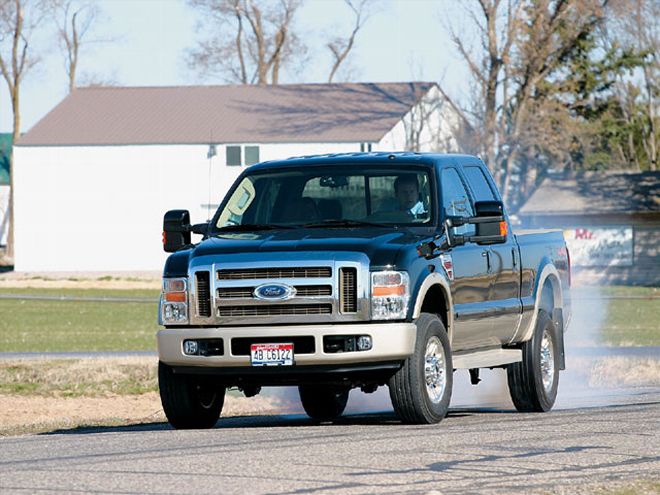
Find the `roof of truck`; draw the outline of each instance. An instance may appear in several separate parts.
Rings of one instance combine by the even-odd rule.
[[[411,152],[384,152],[359,152],[324,154],[291,157],[287,159],[263,162],[251,166],[249,170],[257,170],[288,167],[305,166],[325,166],[355,164],[388,164],[395,165],[399,163],[418,163],[423,165],[448,164],[460,166],[460,158],[475,158],[469,155]]]

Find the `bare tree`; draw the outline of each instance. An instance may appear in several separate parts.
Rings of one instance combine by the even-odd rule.
[[[212,33],[209,37],[199,42],[197,47],[189,52],[188,65],[204,76],[221,76],[231,82],[238,82],[244,84],[278,84],[282,67],[306,55],[305,47],[292,29],[292,23],[302,0],[280,0],[276,2],[261,0],[189,0],[189,4],[199,11],[201,17],[200,28],[209,27]]]
[[[98,20],[100,13],[100,9],[96,3],[88,2],[81,2],[77,0],[53,0],[53,14],[57,27],[58,36],[65,59],[65,70],[67,74],[69,86],[69,94],[75,90],[79,64],[80,51],[83,44],[106,42],[111,40],[98,39],[89,39],[88,35],[92,27]]]
[[[474,0],[467,13],[480,34],[481,43],[478,49],[471,49],[463,33],[453,32],[453,40],[470,71],[477,90],[470,109],[463,109],[462,114],[474,130],[472,135],[481,142],[482,154],[501,187],[505,201],[509,199],[513,168],[518,158],[534,154],[526,146],[538,146],[540,136],[550,142],[562,128],[551,124],[558,119],[558,107],[544,104],[551,99],[546,92],[546,83],[563,69],[565,61],[577,47],[580,40],[593,31],[603,19],[603,8],[608,0]]]
[[[5,0],[0,3],[0,70],[6,82],[9,93],[13,115],[12,138],[12,144],[16,143],[20,135],[20,88],[26,74],[39,60],[30,44],[30,39],[33,31],[43,18],[43,3],[35,0]],[[13,260],[14,252],[14,185],[13,146],[10,157],[9,226],[7,248],[7,257]]]
[[[610,18],[608,24],[609,31],[604,36],[610,44],[618,44],[645,56],[647,62],[641,66],[641,85],[629,80],[622,76],[618,82],[614,93],[618,96],[626,121],[631,124],[635,114],[636,100],[640,101],[644,110],[641,143],[651,170],[658,170],[658,143],[660,131],[659,99],[660,85],[660,27],[657,22],[660,17],[660,3],[652,0],[616,0],[609,8]],[[628,154],[630,160],[637,161],[637,155],[634,151],[636,138],[629,131],[628,140]],[[635,162],[636,167],[639,168],[639,163]]]
[[[358,33],[372,14],[369,10],[369,6],[374,3],[373,0],[343,0],[353,13],[354,19],[352,30],[350,34],[346,37],[337,37],[326,44],[333,57],[333,62],[328,79],[328,84],[332,82],[339,68],[344,62],[353,48]]]
[[[459,53],[464,59],[473,78],[479,103],[473,106],[471,113],[481,125],[472,126],[474,137],[478,140],[484,160],[498,180],[500,175],[500,169],[496,165],[497,150],[502,138],[501,134],[504,130],[501,118],[501,109],[506,108],[510,99],[509,88],[509,74],[512,48],[521,28],[521,12],[523,4],[520,0],[478,0],[476,5],[468,7],[468,13],[478,31],[481,40],[478,55],[475,55],[464,39],[464,34],[458,32],[455,27],[450,26],[451,38]]]

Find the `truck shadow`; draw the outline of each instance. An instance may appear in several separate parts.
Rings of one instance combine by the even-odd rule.
[[[259,415],[240,416],[221,418],[211,430],[263,428],[300,428],[322,426],[326,427],[341,426],[409,426],[402,424],[393,412],[376,412],[365,414],[350,414],[331,421],[319,421],[313,420],[303,414]],[[151,422],[126,425],[112,426],[82,426],[66,429],[60,429],[42,433],[38,435],[79,435],[105,433],[159,431],[174,430],[167,422]],[[512,411],[482,409],[477,410],[464,410],[450,411],[444,422],[463,417],[468,417],[475,414],[494,413],[506,413]],[[416,428],[421,425],[411,425]],[[427,427],[425,424],[420,427]]]

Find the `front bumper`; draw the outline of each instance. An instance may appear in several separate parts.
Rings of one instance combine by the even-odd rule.
[[[236,338],[267,338],[274,343],[283,342],[282,336],[295,337],[313,337],[315,344],[314,353],[302,354],[295,353],[295,365],[306,366],[369,363],[403,360],[413,353],[416,339],[416,328],[414,323],[397,323],[347,324],[331,324],[264,327],[198,327],[172,328],[160,330],[157,334],[159,358],[161,362],[171,366],[218,367],[251,367],[249,355],[232,356],[231,339]],[[373,343],[371,350],[363,351],[325,353],[323,342],[325,335],[370,335]],[[190,339],[223,339],[224,356],[191,356],[183,354],[183,341]]]

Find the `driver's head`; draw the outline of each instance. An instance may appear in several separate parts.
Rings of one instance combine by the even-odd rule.
[[[406,174],[404,175],[400,175],[394,182],[395,193],[401,210],[407,210],[412,208],[419,200],[419,189],[416,174]]]

